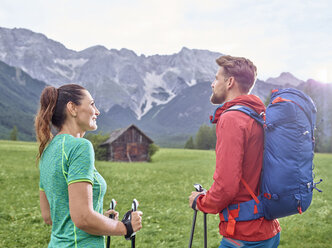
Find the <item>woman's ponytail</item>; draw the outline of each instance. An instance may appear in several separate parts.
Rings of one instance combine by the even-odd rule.
[[[52,86],[48,86],[42,91],[40,99],[40,108],[35,119],[35,129],[38,142],[40,143],[39,148],[39,152],[37,158],[37,162],[41,157],[42,153],[49,142],[53,137],[51,131],[51,127],[52,117],[54,113],[58,97],[58,90]]]

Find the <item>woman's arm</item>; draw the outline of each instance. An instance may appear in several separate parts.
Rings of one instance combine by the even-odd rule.
[[[50,212],[50,208],[49,203],[46,196],[45,192],[40,190],[40,205],[42,218],[43,218],[45,223],[49,225],[52,225],[52,221]]]
[[[115,220],[108,218],[104,215],[100,214],[93,209],[93,202],[92,185],[87,182],[77,182],[71,184],[68,186],[69,196],[69,201],[70,215],[72,220],[77,227],[82,230],[90,234],[95,235],[105,235],[109,236],[117,235],[119,236],[128,234],[125,225],[120,221]],[[141,229],[141,212],[134,212],[132,215],[132,226],[134,231],[137,231]]]

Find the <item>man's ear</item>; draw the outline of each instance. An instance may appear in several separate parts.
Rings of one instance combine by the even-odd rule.
[[[227,88],[229,89],[233,88],[236,82],[234,77],[231,76],[231,78],[230,76],[227,84]]]
[[[73,102],[69,101],[67,104],[67,110],[69,115],[75,118],[77,115],[77,107]]]

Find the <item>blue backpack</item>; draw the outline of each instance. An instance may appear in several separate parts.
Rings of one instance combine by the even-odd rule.
[[[234,234],[235,223],[238,221],[247,221],[264,217],[269,220],[287,216],[306,211],[311,203],[314,188],[321,192],[313,181],[314,132],[317,110],[311,98],[299,90],[288,88],[289,89],[276,90],[272,91],[271,99],[264,117],[264,113],[259,114],[247,106],[235,105],[226,111],[240,111],[250,116],[264,127],[265,140],[264,145],[263,166],[261,177],[260,194],[256,196],[245,181],[241,179],[242,183],[251,195],[253,199],[249,201],[237,204],[231,205],[222,211],[223,216],[222,220],[228,221],[227,232],[230,236]]]

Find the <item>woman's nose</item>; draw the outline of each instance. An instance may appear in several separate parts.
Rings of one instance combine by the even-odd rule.
[[[100,113],[100,112],[95,106],[95,112],[96,110],[95,114],[97,117]]]

